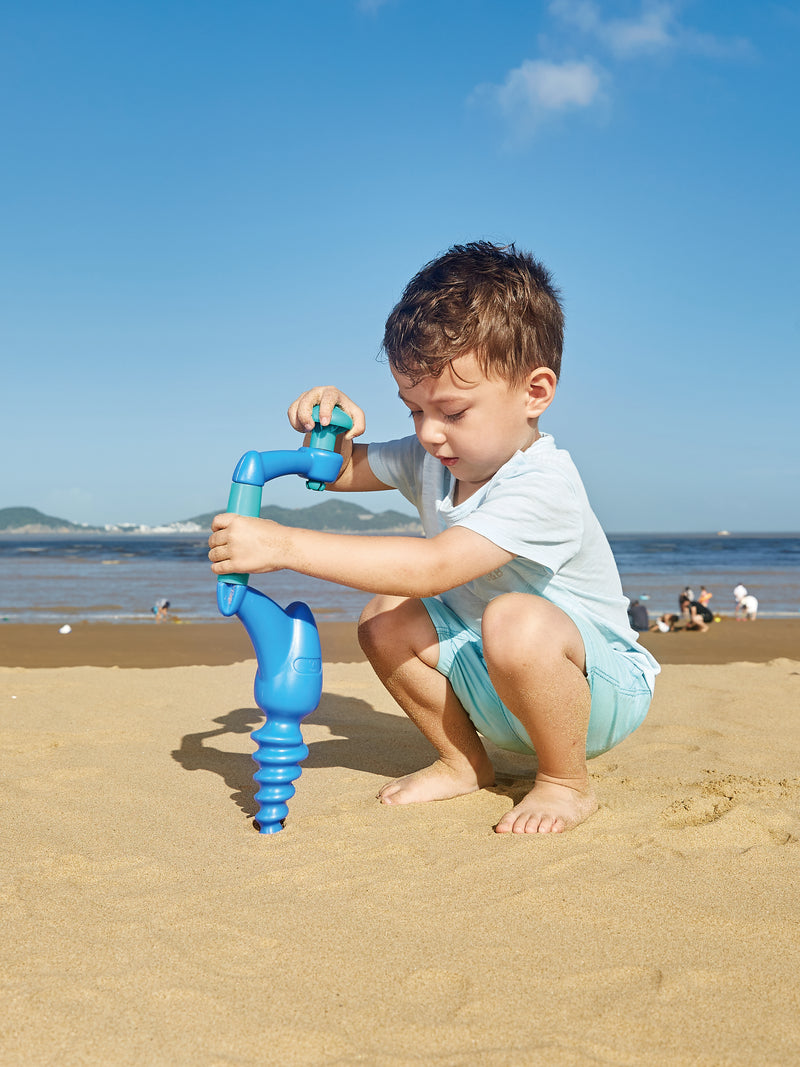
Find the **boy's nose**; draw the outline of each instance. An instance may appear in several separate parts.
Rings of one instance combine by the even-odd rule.
[[[446,436],[444,425],[440,420],[429,418],[424,418],[418,428],[418,434],[420,441],[423,445],[434,445],[444,443]]]

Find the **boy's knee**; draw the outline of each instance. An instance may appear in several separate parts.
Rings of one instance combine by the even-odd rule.
[[[390,651],[394,656],[399,650],[417,653],[436,639],[435,631],[425,608],[420,600],[376,595],[363,610],[358,626],[358,638],[361,649],[371,662]]]
[[[380,602],[386,598],[380,597],[374,597],[363,610],[359,619],[357,633],[359,644],[362,650],[369,658],[371,653],[381,644],[381,635],[386,628],[385,613]]]
[[[541,633],[546,634],[548,629],[547,607],[553,607],[538,597],[532,595],[519,593],[509,593],[498,596],[488,603],[482,618],[482,634],[484,647],[496,648],[511,647],[516,644],[528,646],[532,637]]]
[[[579,630],[571,618],[558,607],[545,599],[531,594],[511,593],[497,597],[488,604],[482,619],[482,632],[484,652],[488,665],[508,669],[564,656],[581,664],[584,657],[583,643]]]
[[[400,632],[407,627],[406,618],[407,614],[405,598],[377,595],[369,602],[362,612],[358,626],[358,640],[362,649],[367,655],[371,651],[382,647],[389,641],[396,641]]]

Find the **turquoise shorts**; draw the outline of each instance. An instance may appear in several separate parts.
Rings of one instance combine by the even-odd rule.
[[[423,602],[437,632],[439,643],[437,670],[447,678],[477,730],[501,749],[531,754],[535,751],[525,728],[500,700],[491,682],[483,653],[481,636],[469,629],[442,601],[426,597]],[[640,668],[626,653],[629,648],[621,641],[613,643],[588,621],[572,618],[582,635],[586,657],[586,671],[591,694],[591,708],[586,747],[587,758],[595,757],[614,747],[641,725],[649,708],[653,694]]]

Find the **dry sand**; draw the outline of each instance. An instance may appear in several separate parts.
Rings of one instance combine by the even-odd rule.
[[[40,627],[0,626],[0,672],[3,861],[0,889],[3,916],[0,1063],[35,1065],[363,1065],[379,1067],[513,1067],[530,1064],[707,1067],[800,1063],[800,631],[796,622],[720,623],[706,634],[647,635],[646,641],[665,664],[646,724],[618,748],[590,764],[603,807],[574,833],[537,837],[497,836],[491,827],[529,785],[531,768],[522,758],[497,752],[498,786],[448,803],[389,808],[373,800],[381,782],[428,762],[431,753],[359,658],[350,627],[322,626],[326,665],[323,702],[302,728],[310,749],[284,831],[271,837],[255,833],[250,732],[261,720],[252,698],[254,664],[235,624],[81,628],[56,637]],[[702,650],[710,663],[685,662]]]

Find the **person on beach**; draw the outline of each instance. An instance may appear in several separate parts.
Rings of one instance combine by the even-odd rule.
[[[537,756],[533,789],[494,826],[497,833],[547,833],[572,829],[598,808],[586,761],[617,745],[644,721],[659,667],[630,626],[614,558],[571,459],[538,424],[554,398],[562,354],[563,312],[549,272],[528,253],[482,241],[455,247],[425,266],[409,283],[386,323],[383,345],[401,399],[413,419],[413,436],[369,445],[352,442],[365,431],[365,413],[335,386],[306,390],[289,408],[289,423],[300,432],[313,429],[313,405],[325,425],[337,403],[353,418],[353,427],[341,440],[343,463],[334,491],[398,490],[418,508],[426,537],[342,535],[286,527],[261,519],[224,513],[213,520],[209,555],[215,575],[288,569],[377,594],[362,614],[358,630],[362,648],[385,687],[438,752],[432,765],[383,785],[377,796],[386,805],[449,799],[494,784],[494,769],[479,733],[504,749]]]
[[[736,605],[734,616],[737,621],[755,621],[758,613],[758,599],[753,595],[748,593],[747,589],[741,582],[734,588],[733,593]]]
[[[166,620],[168,616],[167,615],[170,604],[169,600],[162,598],[156,599],[156,601],[151,610],[155,616],[155,620],[157,623]]]
[[[742,618],[747,621],[755,621],[758,613],[758,599],[752,594],[746,593],[737,603],[736,613],[737,621],[741,621]]]
[[[707,632],[709,623],[713,621],[713,614],[706,604],[702,599],[694,600],[693,591],[687,586],[679,596],[679,604],[685,630]],[[710,599],[711,593],[707,597]]]
[[[698,601],[693,601],[688,606],[688,617],[685,625],[685,629],[691,631],[708,632],[708,623],[713,621],[713,616],[709,609],[705,608]]]
[[[646,607],[638,598],[630,603],[627,613],[632,628],[638,632],[644,632],[649,630],[650,625],[649,618],[649,614]]]

